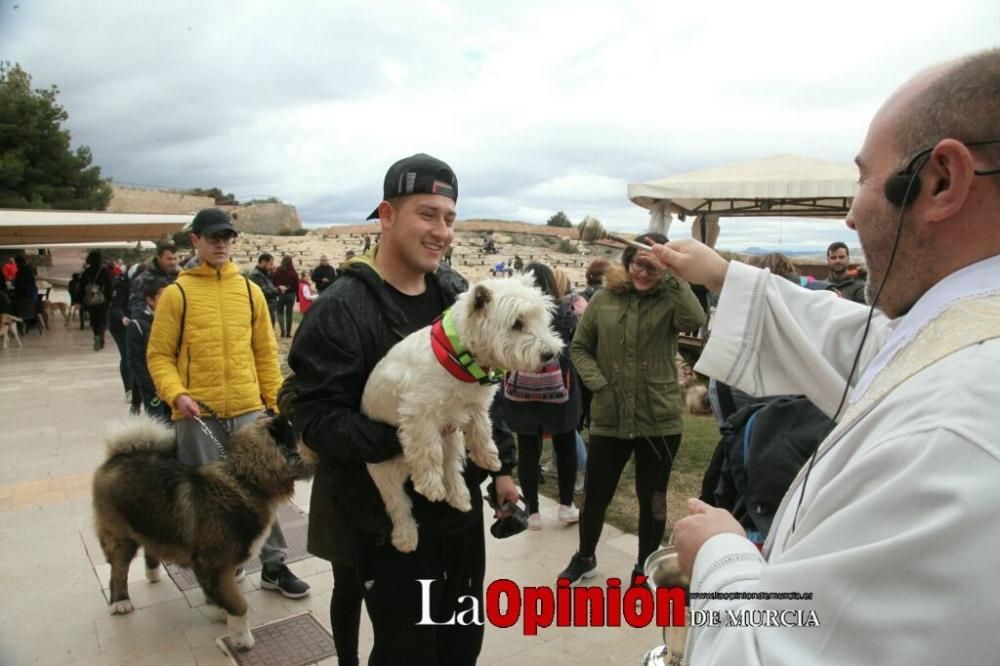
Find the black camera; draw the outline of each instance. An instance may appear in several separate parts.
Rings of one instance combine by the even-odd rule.
[[[506,502],[498,506],[494,484],[492,480],[487,487],[487,495],[483,497],[495,511],[512,512],[508,516],[497,519],[490,527],[491,534],[498,539],[504,539],[524,531],[528,526],[528,513],[519,505]]]

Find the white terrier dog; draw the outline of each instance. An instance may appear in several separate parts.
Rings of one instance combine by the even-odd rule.
[[[563,347],[560,337],[550,328],[553,301],[534,287],[532,274],[512,278],[484,280],[460,295],[453,306],[433,325],[414,332],[396,345],[376,366],[366,384],[362,399],[362,411],[370,418],[397,426],[403,455],[367,467],[381,495],[393,524],[392,543],[401,552],[412,552],[418,544],[417,525],[411,514],[412,503],[403,487],[408,476],[412,478],[415,490],[434,502],[444,500],[460,511],[471,510],[471,498],[463,476],[466,447],[472,460],[483,469],[495,471],[501,467],[498,452],[492,440],[492,427],[488,411],[498,387],[493,378],[498,369],[533,371],[554,357]]]

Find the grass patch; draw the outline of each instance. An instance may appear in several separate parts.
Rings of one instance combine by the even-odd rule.
[[[664,537],[664,543],[670,535],[672,523],[687,515],[686,500],[700,495],[702,479],[720,437],[718,428],[713,417],[684,415],[685,430],[668,485],[668,525]],[[625,467],[615,495],[606,515],[605,521],[631,534],[637,533],[638,505],[635,493],[634,457]],[[539,489],[539,493],[558,501],[558,489],[553,475]]]

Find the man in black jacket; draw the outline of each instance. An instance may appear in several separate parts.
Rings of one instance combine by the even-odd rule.
[[[177,246],[172,243],[158,243],[156,247],[156,255],[146,264],[145,269],[131,277],[128,301],[128,308],[126,314],[129,318],[135,317],[145,312],[147,305],[145,294],[147,286],[154,281],[169,284],[173,283],[179,274],[179,258],[177,254]]]
[[[462,513],[443,502],[432,502],[413,492],[411,482],[406,483],[419,529],[419,546],[409,555],[395,550],[388,538],[392,526],[365,464],[385,461],[402,453],[395,427],[368,419],[359,411],[364,385],[377,362],[405,336],[430,324],[468,286],[463,278],[441,261],[453,238],[457,181],[448,165],[422,153],[396,162],[386,174],[383,200],[371,217],[381,220],[382,237],[374,252],[348,261],[341,276],[314,305],[295,337],[289,357],[298,396],[294,402],[296,423],[306,443],[319,454],[320,465],[312,489],[309,551],[334,562],[335,585],[331,609],[340,662],[349,664],[351,647],[344,649],[345,636],[336,636],[337,622],[355,622],[353,648],[356,652],[356,621],[341,613],[338,597],[362,590],[375,633],[369,664],[475,664],[483,639],[483,624],[428,626],[420,620],[446,621],[471,607],[466,597],[475,598],[482,609],[485,552],[480,485],[487,474],[468,461],[464,476],[474,503],[471,511]],[[512,437],[495,419],[494,436],[504,466],[495,478],[499,501],[517,502],[517,490],[509,473],[514,461]],[[427,593],[430,618],[424,617],[422,580],[433,580]]]
[[[318,292],[322,292],[327,288],[332,285],[337,278],[337,271],[329,262],[328,256],[324,254],[320,259],[320,264],[312,270],[311,278]]]

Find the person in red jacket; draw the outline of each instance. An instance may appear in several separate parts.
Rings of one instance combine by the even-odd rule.
[[[304,316],[314,300],[318,297],[318,293],[314,289],[307,271],[302,271],[299,278],[298,295],[299,311]]]

